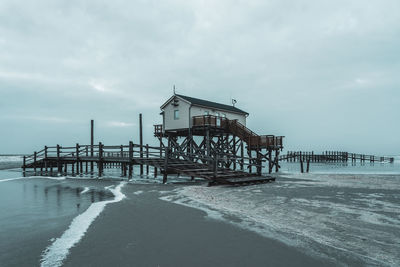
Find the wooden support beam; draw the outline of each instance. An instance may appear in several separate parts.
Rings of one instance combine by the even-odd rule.
[[[128,180],[132,178],[133,172],[133,143],[131,140],[129,143],[129,175]]]
[[[62,170],[62,167],[60,159],[60,147],[57,143],[57,160],[58,174],[61,174]]]
[[[88,163],[86,160],[85,165],[85,172],[87,175],[88,171]],[[87,158],[88,156],[88,147],[86,144],[85,149],[85,154]]]
[[[99,143],[98,162],[98,176],[101,177],[102,177],[103,173],[103,145],[100,141]]]
[[[168,163],[170,155],[171,139],[170,135],[169,137],[168,135],[168,148],[167,146],[165,150],[164,165],[163,181],[164,185],[167,181],[168,171]]]
[[[139,139],[140,143],[140,158],[143,158],[143,132],[142,117],[142,113],[140,113],[139,116],[139,126],[140,132],[139,136],[140,140]],[[143,164],[140,164],[140,175],[143,175]]]
[[[213,170],[213,178],[215,179],[217,178],[218,164],[218,154],[216,154],[214,159]]]
[[[301,158],[300,163],[301,173],[305,173],[304,172],[303,160]]]
[[[169,152],[170,148],[168,146],[166,149],[164,161],[164,166],[163,181],[164,185],[167,181],[168,169],[168,164]]]
[[[270,147],[268,150],[268,158],[269,156],[268,163],[268,171],[270,175],[272,172],[273,165],[272,158],[272,150]]]
[[[90,155],[93,159],[94,153],[94,120],[91,120],[91,140],[90,147],[91,145],[90,150]],[[92,175],[94,171],[94,163],[92,160],[90,163],[90,169]]]
[[[149,146],[150,145],[146,144],[146,159],[149,159]],[[149,175],[149,164],[146,164],[146,174]]]
[[[34,170],[36,176],[36,165],[37,157],[37,153],[35,150],[34,155]]]
[[[78,143],[76,145],[76,166],[77,174],[80,174],[80,170],[79,166],[80,168],[79,163],[80,165],[79,158],[79,151],[80,147]]]
[[[275,151],[275,172],[278,172],[279,170],[279,151],[277,148]]]

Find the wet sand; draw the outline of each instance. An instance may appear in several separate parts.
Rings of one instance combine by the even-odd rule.
[[[90,227],[80,242],[70,250],[70,254],[64,262],[64,266],[326,266],[335,265],[324,259],[316,259],[282,243],[218,220],[210,219],[203,211],[164,201],[159,199],[160,191],[173,190],[177,185],[149,185],[127,184],[122,191],[127,197],[120,202],[108,205]]]

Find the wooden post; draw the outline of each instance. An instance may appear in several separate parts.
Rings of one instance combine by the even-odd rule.
[[[279,151],[277,148],[275,151],[275,172],[278,172],[279,170]]]
[[[241,159],[240,168],[242,172],[244,169],[244,147],[243,140],[241,140],[241,146],[240,151],[241,149],[241,153],[240,157],[241,155]]]
[[[91,144],[90,144],[91,146],[90,153],[91,151],[90,156],[93,158],[94,156],[94,120],[91,120]],[[93,159],[90,162],[91,175],[92,173],[93,175],[94,168],[94,164]]]
[[[75,172],[75,168],[74,170],[75,163],[73,161],[71,164],[72,170],[72,174],[76,173]],[[74,157],[74,153],[72,153],[71,157],[72,155],[72,159]]]
[[[57,143],[57,161],[58,173],[59,175],[62,171],[62,168],[60,160],[60,147]]]
[[[269,174],[272,173],[273,164],[272,161],[272,149],[270,148],[268,148],[268,159],[269,157],[268,164],[268,170]]]
[[[37,157],[37,153],[35,150],[34,155],[34,171],[36,175],[36,163]]]
[[[102,160],[103,156],[103,146],[101,142],[99,142],[99,148],[98,157],[99,155],[98,164],[98,176],[101,177],[103,173],[103,164]]]
[[[252,155],[249,144],[248,147],[248,149],[247,154],[248,152],[249,162],[248,169],[249,173],[252,173]]]
[[[121,159],[121,165],[120,163],[121,171],[121,176],[124,176],[124,164],[122,163],[123,153],[123,145],[120,145],[120,155],[119,155]]]
[[[304,173],[303,161],[301,158],[300,163],[301,173]]]
[[[143,132],[142,117],[142,113],[140,113],[139,116],[139,121],[140,137],[139,135],[140,141],[140,158],[143,159]],[[140,166],[140,175],[143,175],[144,171],[143,170],[143,164],[141,161]]]
[[[44,156],[45,170],[47,174],[48,170],[47,159],[47,153],[48,155],[47,150],[48,152],[48,148],[49,147],[45,146],[44,151]]]
[[[126,163],[122,163],[123,172],[123,176],[126,177],[127,175],[127,164]]]
[[[310,159],[308,159],[307,162],[306,172],[309,173],[310,165]]]
[[[88,171],[88,162],[86,159],[85,166],[85,172],[87,175]],[[88,147],[86,144],[85,149],[85,154],[87,158],[88,156]]]
[[[26,168],[26,156],[23,156],[23,172],[25,172]]]
[[[129,174],[128,181],[131,177],[132,179],[133,171],[133,143],[131,140],[129,143]]]
[[[146,157],[147,161],[146,168],[146,174],[149,175],[149,161],[148,163],[149,155],[149,146],[150,145],[146,144]]]
[[[76,145],[76,170],[78,175],[82,170],[80,170],[79,163],[80,165],[79,158],[79,149],[80,147],[78,143]]]
[[[166,149],[165,153],[164,164],[163,182],[165,184],[167,181],[168,163],[169,153],[170,148],[169,147],[169,145]]]
[[[206,130],[206,134],[205,139],[206,137],[206,153],[207,157],[211,157],[211,147],[210,132],[209,126],[207,126]],[[209,162],[208,164],[210,164]]]
[[[217,178],[218,164],[218,154],[216,154],[215,157],[213,167],[213,173],[214,171],[213,176],[215,180]]]
[[[233,153],[234,157],[233,166],[233,170],[236,170],[237,158],[237,154],[236,141],[236,137],[234,134],[232,138],[233,140],[232,139],[233,145]]]
[[[257,155],[257,175],[260,176],[261,176],[262,172],[262,165],[261,154],[261,150],[258,145],[257,152],[256,151]]]

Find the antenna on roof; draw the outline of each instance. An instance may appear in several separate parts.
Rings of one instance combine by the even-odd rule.
[[[236,100],[232,98],[232,104],[234,108],[236,106],[234,105],[238,102]]]
[[[176,94],[175,89],[176,89],[174,84],[173,86],[173,94],[175,95]]]

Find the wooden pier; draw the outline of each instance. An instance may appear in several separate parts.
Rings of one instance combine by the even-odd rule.
[[[133,168],[136,164],[140,166],[140,175],[149,175],[151,166],[155,178],[159,173],[163,175],[163,183],[167,182],[167,176],[171,174],[176,174],[193,178],[196,177],[208,180],[210,185],[223,184],[232,184],[230,185],[267,182],[274,181],[273,177],[262,176],[254,177],[256,175],[246,172],[232,169],[224,167],[224,155],[213,157],[209,157],[203,154],[193,154],[183,153],[179,151],[172,151],[167,147],[157,147],[146,145],[135,144],[131,141],[129,145],[107,146],[101,143],[97,145],[83,145],[77,144],[71,147],[53,146],[46,146],[41,150],[23,158],[23,170],[32,169],[37,173],[42,174],[62,174],[71,173],[75,175],[90,174],[96,174],[101,178],[104,174],[104,170],[109,168],[120,169],[121,177],[127,177],[128,180],[133,177]]]
[[[149,175],[150,168],[153,168],[154,178],[161,174],[163,183],[167,182],[167,176],[171,174],[190,177],[193,181],[195,177],[209,180],[209,185],[224,184],[248,184],[275,181],[274,177],[262,175],[263,163],[268,168],[265,172],[271,173],[274,167],[276,172],[279,168],[278,159],[279,151],[283,148],[282,141],[283,137],[270,135],[259,136],[235,120],[212,116],[199,116],[193,117],[193,127],[184,129],[171,131],[165,131],[161,125],[155,125],[154,136],[159,139],[159,146],[143,145],[142,116],[140,113],[139,118],[139,145],[132,142],[127,145],[105,145],[101,143],[94,144],[93,119],[91,123],[91,141],[89,145],[78,144],[67,147],[58,145],[54,146],[46,146],[41,150],[29,156],[24,156],[22,169],[32,169],[37,173],[39,169],[41,174],[56,174],[71,173],[75,175],[88,174],[94,175],[96,173],[101,178],[104,174],[104,170],[109,168],[120,169],[121,177],[133,178],[133,166],[139,166],[139,175]],[[266,149],[266,153],[262,153],[262,149]]]
[[[394,157],[386,157],[371,155],[353,153],[338,151],[325,151],[319,154],[313,152],[305,151],[288,151],[285,155],[281,155],[279,159],[280,161],[295,162],[303,161],[304,162],[308,161],[314,163],[319,162],[323,163],[338,162],[347,162],[352,161],[350,162],[354,163],[358,161],[362,163],[366,162],[385,162],[394,163]]]

